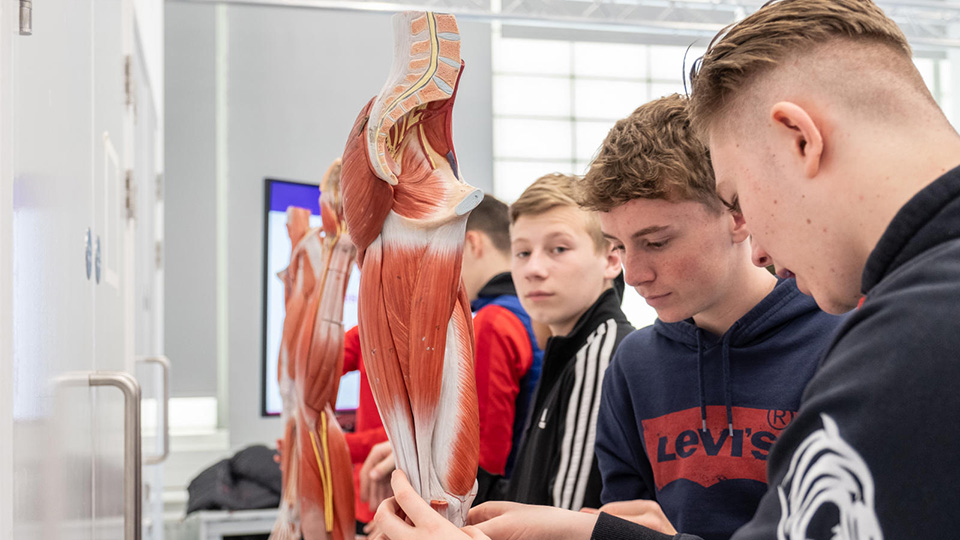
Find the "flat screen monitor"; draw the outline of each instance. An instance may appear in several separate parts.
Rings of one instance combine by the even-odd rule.
[[[278,361],[285,309],[283,284],[277,274],[289,265],[292,247],[286,227],[286,212],[288,207],[295,206],[311,210],[310,225],[318,228],[321,224],[319,201],[320,190],[317,184],[277,179],[265,179],[264,253],[263,300],[262,316],[263,331],[261,412],[263,416],[279,415],[283,409],[277,377]],[[352,371],[341,378],[336,407],[338,411],[349,411],[357,408],[359,400],[359,372]],[[347,289],[343,313],[343,329],[349,329],[357,324],[357,303],[359,287],[359,273],[354,266]]]

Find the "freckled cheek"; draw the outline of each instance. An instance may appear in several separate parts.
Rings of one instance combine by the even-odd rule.
[[[713,258],[709,250],[705,249],[701,251],[699,256],[695,255],[679,257],[672,257],[668,260],[661,261],[653,267],[656,273],[658,280],[663,281],[665,285],[674,286],[681,285],[688,282],[695,282],[699,281],[700,269],[704,264],[705,259]]]

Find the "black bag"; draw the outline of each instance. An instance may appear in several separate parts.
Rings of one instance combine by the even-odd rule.
[[[274,459],[278,452],[263,445],[255,445],[242,450],[229,459],[224,459],[203,471],[192,480],[188,487],[188,499],[187,514],[200,510],[243,510],[273,508],[278,507],[281,499],[281,474],[279,466]]]

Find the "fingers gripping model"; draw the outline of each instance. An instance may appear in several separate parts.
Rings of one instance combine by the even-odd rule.
[[[400,469],[405,470],[417,492],[450,521],[462,525],[476,491],[478,452],[478,413],[473,361],[473,331],[468,300],[459,276],[467,214],[480,202],[483,193],[461,180],[452,140],[452,109],[461,70],[458,29],[453,15],[407,12],[394,17],[395,53],[392,71],[380,94],[363,108],[351,131],[343,157],[343,189],[345,216],[359,252],[361,267],[359,310],[361,344],[373,392]]]

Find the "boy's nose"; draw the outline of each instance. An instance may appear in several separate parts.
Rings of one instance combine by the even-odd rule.
[[[621,256],[624,270],[624,278],[625,282],[628,286],[635,287],[653,280],[655,273],[650,265],[645,262],[642,257],[627,253]]]
[[[543,254],[538,251],[532,251],[530,254],[524,266],[524,275],[529,278],[542,278],[546,276],[546,266]]]
[[[752,260],[753,264],[759,267],[766,267],[774,263],[772,259],[769,255],[757,241],[751,236]]]

